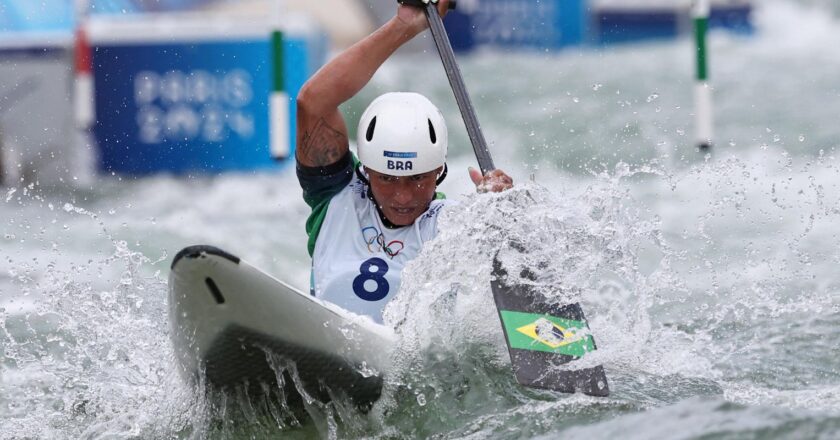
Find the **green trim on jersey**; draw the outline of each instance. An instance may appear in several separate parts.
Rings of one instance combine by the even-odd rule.
[[[306,203],[312,207],[312,212],[306,222],[306,231],[308,235],[308,240],[307,247],[310,257],[314,256],[314,251],[318,236],[326,217],[329,205],[333,197],[341,191],[341,188],[337,191],[331,191],[325,192],[318,196],[305,198]],[[355,154],[351,153],[353,171],[358,166],[359,161]],[[434,200],[441,200],[446,199],[445,193],[440,192],[436,192]]]
[[[334,196],[340,192],[344,188],[335,188],[334,190],[328,191],[321,191],[313,196],[305,197],[305,202],[312,207],[312,212],[306,222],[306,230],[308,237],[307,249],[311,258],[314,254],[315,244],[326,216],[330,202]],[[355,169],[359,162],[355,154],[351,153],[352,169]]]
[[[307,247],[310,257],[313,257],[316,241],[322,225],[326,217],[328,207],[330,199],[328,199],[314,207],[312,212],[308,218],[306,224],[306,231],[308,235],[308,240]]]

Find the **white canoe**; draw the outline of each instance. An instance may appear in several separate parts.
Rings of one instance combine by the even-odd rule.
[[[299,381],[309,395],[320,400],[329,398],[329,394],[347,396],[360,406],[366,406],[378,399],[382,384],[382,374],[387,370],[394,337],[391,329],[303,293],[226,252],[212,246],[191,246],[178,253],[173,261],[169,281],[169,312],[172,329],[172,337],[177,359],[185,376],[191,380],[203,380],[217,390],[246,385],[251,393],[295,386],[287,380],[278,380],[278,372],[297,370]],[[286,368],[276,368],[278,358]],[[294,390],[282,389],[287,394]]]

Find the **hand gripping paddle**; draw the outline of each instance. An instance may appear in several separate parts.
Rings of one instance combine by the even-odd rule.
[[[510,283],[507,272],[497,256],[494,260],[491,286],[505,335],[513,368],[518,382],[526,386],[570,393],[578,391],[595,396],[609,396],[609,388],[603,366],[572,370],[559,366],[580,358],[597,348],[581,308],[578,303],[561,306],[550,300],[529,285]],[[463,118],[482,173],[486,175],[495,168],[456,60],[441,18],[437,10],[437,0],[398,0],[399,3],[422,8],[425,12],[433,38]],[[449,7],[454,9],[454,0]]]

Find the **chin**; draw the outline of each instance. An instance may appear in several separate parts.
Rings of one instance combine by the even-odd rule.
[[[387,216],[388,220],[395,225],[400,226],[408,226],[414,223],[419,216],[393,215],[389,215],[391,216]]]

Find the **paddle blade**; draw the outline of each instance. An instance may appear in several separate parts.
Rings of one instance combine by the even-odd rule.
[[[507,273],[496,257],[491,286],[505,335],[513,368],[517,380],[521,385],[570,393],[580,391],[588,395],[605,397],[609,395],[609,387],[603,366],[581,369],[565,369],[560,366],[576,360],[597,349],[580,305],[576,303],[562,306],[548,301],[546,297],[526,284],[513,285],[506,283]]]

